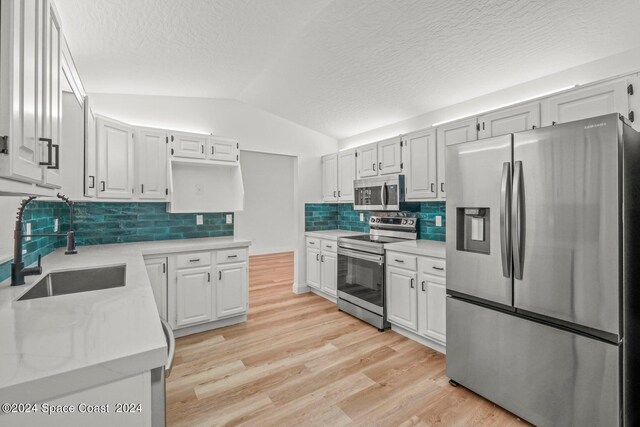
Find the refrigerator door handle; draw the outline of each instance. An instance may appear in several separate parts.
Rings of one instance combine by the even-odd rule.
[[[500,220],[500,232],[501,252],[502,268],[503,276],[507,278],[511,277],[511,253],[510,222],[510,207],[511,185],[511,162],[504,162],[502,175],[501,186]]]
[[[522,174],[522,161],[516,161],[514,165],[514,175],[512,205],[512,216],[511,220],[513,240],[514,278],[522,281],[523,273],[523,259],[524,255],[523,251],[524,233],[524,210],[522,194],[523,181]]]

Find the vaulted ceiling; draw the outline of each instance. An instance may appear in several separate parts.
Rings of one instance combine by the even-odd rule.
[[[349,136],[640,46],[639,0],[480,0],[476,1],[428,0],[56,0],[69,46],[88,92],[227,98],[240,100],[338,139]]]

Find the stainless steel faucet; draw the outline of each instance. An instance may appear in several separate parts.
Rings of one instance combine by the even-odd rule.
[[[30,275],[38,275],[42,273],[41,260],[41,255],[38,256],[38,263],[36,267],[25,268],[22,256],[22,240],[26,237],[41,237],[45,236],[62,237],[67,236],[67,249],[64,254],[70,255],[78,253],[75,246],[75,233],[73,229],[74,212],[73,211],[73,202],[67,197],[58,193],[57,197],[64,201],[69,208],[70,222],[70,229],[67,233],[59,234],[23,234],[22,229],[24,209],[37,196],[31,196],[22,201],[18,210],[14,233],[14,258],[11,267],[11,286],[22,285],[25,283],[24,277]]]

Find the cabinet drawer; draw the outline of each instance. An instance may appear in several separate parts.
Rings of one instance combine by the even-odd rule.
[[[418,263],[419,269],[421,273],[430,274],[444,277],[446,272],[445,267],[445,260],[434,258],[428,258],[419,258]]]
[[[307,237],[306,240],[306,246],[318,249],[320,249],[321,245],[321,240],[318,238]]]
[[[336,253],[337,251],[337,243],[336,241],[328,240],[322,240],[321,243],[321,248],[323,252],[329,252]]]
[[[216,259],[218,264],[237,262],[243,262],[247,260],[247,253],[246,249],[231,249],[227,250],[222,250],[218,251]]]
[[[417,256],[403,254],[396,252],[387,252],[386,257],[386,262],[388,266],[393,266],[406,269],[415,271],[417,267]]]
[[[181,254],[176,256],[176,262],[177,268],[183,268],[205,266],[209,266],[211,263],[211,254],[208,252],[203,252],[199,253],[193,253]]]

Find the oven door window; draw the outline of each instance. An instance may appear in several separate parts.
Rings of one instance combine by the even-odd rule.
[[[384,296],[383,290],[384,284],[384,267],[377,262],[353,257],[354,256],[339,255],[338,272],[338,290],[382,308]]]

